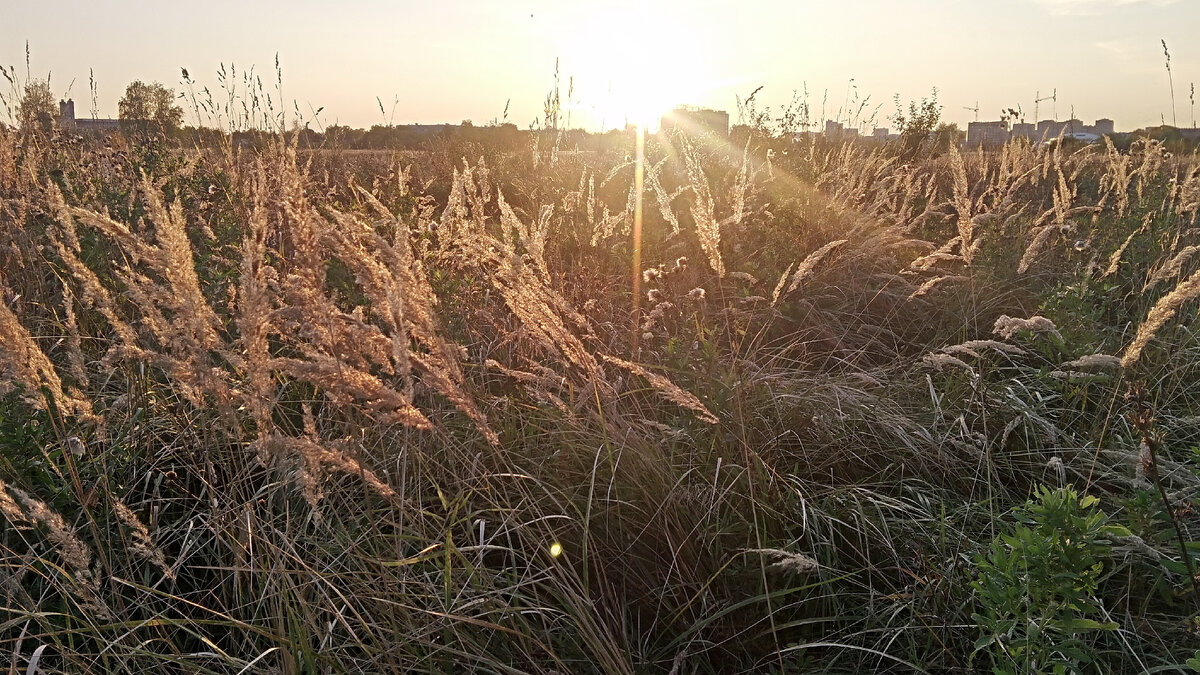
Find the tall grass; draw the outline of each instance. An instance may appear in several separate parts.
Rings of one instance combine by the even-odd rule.
[[[1095,594],[1118,630],[1084,632],[1078,643],[1111,672],[1184,663],[1194,608],[1177,541],[1198,524],[1191,505],[1199,487],[1194,306],[1200,161],[1168,156],[1157,143],[1074,149],[1024,144],[903,161],[890,148],[755,135],[741,142],[662,135],[648,141],[644,279],[649,305],[636,347],[627,328],[635,301],[627,282],[634,176],[620,155],[536,161],[526,152],[489,158],[395,155],[387,166],[362,166],[354,156],[301,151],[286,133],[261,150],[89,142],[6,127],[0,130],[0,390],[2,644],[12,670],[40,670],[633,672],[958,671],[980,667],[979,562],[1040,483],[1096,494],[1130,533],[1108,552]],[[1173,514],[1153,498],[1139,446],[1149,433]],[[1149,385],[1155,420],[1131,427],[1126,382]]]

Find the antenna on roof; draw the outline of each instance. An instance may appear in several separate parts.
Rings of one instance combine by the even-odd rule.
[[[1039,122],[1038,115],[1039,105],[1041,101],[1050,100],[1055,103],[1054,114],[1055,119],[1057,118],[1056,107],[1056,88],[1054,88],[1051,96],[1045,97],[1040,97],[1040,91],[1035,93],[1035,108],[1034,123]]]
[[[977,100],[974,107],[964,107],[965,110],[973,111],[975,114],[975,122],[978,122],[978,117],[980,108]]]

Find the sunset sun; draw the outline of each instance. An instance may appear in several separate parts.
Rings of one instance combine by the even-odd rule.
[[[574,101],[600,123],[610,128],[631,124],[654,128],[664,113],[677,105],[694,101],[708,88],[699,37],[686,23],[684,10],[664,3],[627,2],[581,10],[574,26],[562,36],[565,72],[573,77],[576,90]]]

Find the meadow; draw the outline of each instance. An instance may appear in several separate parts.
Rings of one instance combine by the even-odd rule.
[[[9,672],[475,672],[520,673],[1187,672],[1200,665],[1200,597],[1193,558],[1200,553],[1200,343],[1194,330],[1200,283],[1200,159],[1144,138],[1128,146],[1014,142],[989,151],[801,140],[756,127],[737,139],[679,133],[650,136],[640,180],[632,148],[572,155],[543,130],[516,151],[446,138],[424,153],[309,152],[284,132],[256,149],[171,142],[155,135],[104,141],[2,126],[0,139],[0,654]]]

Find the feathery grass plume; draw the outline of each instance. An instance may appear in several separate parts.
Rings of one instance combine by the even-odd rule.
[[[529,332],[542,349],[560,358],[588,383],[594,386],[603,386],[604,380],[599,364],[580,338],[568,327],[567,322],[585,330],[589,322],[542,279],[541,275],[524,263],[520,254],[510,244],[479,232],[466,246],[463,261],[468,264],[478,265],[486,272],[489,282],[500,293],[509,309]]]
[[[242,364],[243,378],[247,386],[246,405],[254,419],[260,436],[271,432],[274,427],[272,416],[274,393],[274,381],[269,365],[270,356],[269,337],[273,330],[272,316],[274,309],[270,286],[278,281],[278,273],[266,259],[269,224],[264,195],[265,189],[252,189],[252,201],[242,241],[235,322],[239,332],[237,345],[244,356]],[[260,186],[266,181],[261,163],[254,174]]]
[[[89,572],[91,561],[91,552],[59,514],[51,509],[48,505],[17,488],[10,486],[0,486],[0,489],[6,488],[20,505],[26,522],[40,525],[45,529],[47,538],[54,544],[58,553],[66,565],[77,573],[82,572]]]
[[[1189,245],[1176,253],[1169,261],[1154,272],[1150,277],[1145,286],[1144,290],[1150,290],[1159,283],[1179,276],[1183,268],[1195,253],[1200,250],[1200,246],[1194,245]]]
[[[591,246],[596,247],[602,242],[612,238],[616,232],[616,226],[624,221],[625,217],[625,212],[611,213],[607,205],[602,205],[600,217],[595,220],[592,237],[590,241]]]
[[[497,202],[500,210],[502,227],[505,232],[512,230],[518,233],[519,242],[529,254],[544,282],[549,283],[550,276],[545,257],[545,251],[549,230],[549,225],[553,212],[553,205],[542,205],[537,220],[527,225],[520,219],[516,215],[503,196],[502,192],[497,190]]]
[[[449,196],[438,227],[437,238],[439,249],[444,253],[454,244],[462,240],[466,232],[468,220],[467,205],[468,200],[466,193],[465,185],[470,178],[471,169],[469,165],[460,172],[458,168],[454,168]]]
[[[1056,369],[1046,374],[1051,378],[1059,381],[1068,382],[1095,381],[1105,381],[1111,379],[1111,375],[1107,373],[1092,371],[1065,371]]]
[[[306,359],[287,357],[272,357],[268,362],[269,367],[291,377],[320,387],[335,405],[349,405],[358,402],[364,412],[375,417],[379,422],[397,424],[420,429],[428,429],[432,427],[431,423],[408,399],[404,394],[388,386],[378,377],[364,370],[357,369],[344,362],[333,357],[318,353],[308,353]]]
[[[586,221],[590,229],[595,230],[596,218],[595,175],[588,176],[588,182],[586,198]],[[676,228],[678,226],[676,221]]]
[[[751,138],[748,138],[743,153],[743,161],[736,179],[731,198],[732,208],[732,213],[727,223],[734,226],[740,225],[744,217],[746,194],[750,180],[749,171],[749,149]]]
[[[796,263],[792,262],[780,277],[772,293],[771,305],[772,307],[776,306],[781,296],[783,290]]]
[[[484,157],[480,156],[475,165],[471,167],[466,159],[463,159],[464,167],[464,182],[467,189],[466,194],[470,208],[470,212],[475,231],[482,231],[486,228],[487,206],[491,199],[492,189],[489,170]]]
[[[112,619],[112,614],[99,596],[99,585],[90,568],[92,557],[90,550],[60,515],[43,502],[23,491],[0,481],[0,511],[14,526],[22,522],[40,526],[45,535],[74,580],[71,590],[81,602],[81,608],[100,619]]]
[[[129,342],[118,347],[127,356],[144,360],[163,369],[193,405],[206,407],[205,394],[211,395],[221,410],[230,411],[233,396],[226,374],[210,356],[215,353],[230,361],[236,361],[219,333],[220,320],[202,293],[186,229],[186,219],[178,200],[169,209],[163,203],[155,186],[144,175],[139,185],[148,220],[154,224],[154,243],[107,216],[86,209],[64,205],[60,192],[54,191],[51,196],[61,217],[73,219],[104,234],[129,254],[127,261],[115,273],[140,313],[140,323],[148,328],[147,336],[157,342],[161,349],[145,349]],[[136,268],[143,267],[147,274]]]
[[[748,273],[739,271],[729,272],[727,277],[742,281],[751,286],[757,285],[760,281],[759,279]]]
[[[942,352],[951,354],[964,353],[978,358],[985,350],[991,350],[1014,356],[1026,355],[1026,351],[1018,346],[1003,342],[992,340],[970,340],[944,348]]]
[[[65,392],[60,378],[52,363],[6,303],[0,301],[0,374],[6,375],[0,383],[0,395],[12,391],[12,380],[26,386],[25,399],[39,409],[48,410],[55,406],[84,420],[96,421],[91,404],[87,399]],[[8,291],[1,284],[0,290]]]
[[[81,290],[80,300],[85,308],[93,308],[106,320],[121,344],[130,349],[136,348],[138,339],[135,329],[121,317],[116,302],[95,273],[83,263],[80,257],[82,251],[74,218],[68,210],[56,185],[49,190],[50,203],[56,216],[54,226],[48,230],[48,237],[57,250],[62,261]]]
[[[1021,274],[1025,273],[1036,259],[1045,249],[1053,235],[1062,233],[1070,226],[1069,217],[1078,213],[1094,211],[1094,207],[1071,208],[1077,195],[1078,187],[1069,182],[1062,166],[1056,165],[1058,180],[1053,193],[1053,207],[1045,212],[1034,226],[1035,234],[1018,264],[1017,272]]]
[[[812,572],[820,568],[820,564],[813,558],[801,553],[768,548],[764,549],[749,549],[744,552],[759,554],[774,560],[770,567],[778,570],[800,575]]]
[[[14,499],[8,492],[7,485],[0,479],[0,514],[15,526],[21,523],[25,522],[25,516],[23,511]]]
[[[792,276],[791,281],[784,293],[786,295],[795,292],[800,286],[814,271],[817,265],[832,251],[847,243],[847,239],[840,239],[831,241],[809,254],[798,266]]]
[[[966,171],[963,159],[958,150],[957,145],[952,143],[950,149],[950,163],[952,175],[953,199],[957,213],[957,228],[960,239],[963,259],[965,265],[970,266],[972,261],[972,253],[971,246],[973,239],[974,228],[973,215],[973,206],[967,181]]]
[[[74,307],[74,298],[68,283],[63,279],[62,307],[64,315],[63,325],[66,331],[67,353],[71,375],[79,386],[86,387],[89,381],[82,346],[82,340]]]
[[[952,253],[955,247],[961,247],[962,239],[960,235],[956,235],[931,252],[914,259],[901,274],[909,274],[929,271],[942,262],[959,262],[964,259],[961,255]]]
[[[943,352],[929,353],[922,357],[922,363],[927,366],[936,370],[941,371],[953,368],[960,368],[966,371],[971,377],[975,377],[975,372],[971,366],[957,357]]]
[[[679,234],[681,230],[678,218],[674,212],[671,203],[683,190],[682,188],[670,194],[666,192],[661,183],[660,176],[663,168],[669,159],[665,157],[653,165],[645,174],[646,185],[654,192],[659,209],[663,219],[671,225],[673,234]]]
[[[544,373],[540,374],[508,368],[493,359],[487,359],[484,364],[487,368],[495,370],[519,382],[535,400],[551,405],[565,415],[570,416],[572,412],[565,402],[557,395],[553,391],[560,389],[563,378],[552,373]]]
[[[1141,162],[1135,172],[1137,178],[1136,191],[1139,203],[1144,200],[1145,188],[1157,173],[1163,164],[1166,151],[1163,142],[1152,139],[1143,139],[1139,145],[1141,157]]]
[[[970,278],[960,275],[943,275],[926,280],[924,283],[908,296],[908,300],[913,300],[926,295],[936,287],[947,282],[966,281]]]
[[[327,218],[309,207],[304,197],[293,157],[289,157],[283,170],[292,174],[285,182],[283,198],[294,243],[294,260],[305,262],[291,266],[281,281],[281,307],[274,311],[280,333],[306,358],[278,357],[268,359],[266,366],[320,387],[337,405],[355,404],[379,421],[422,429],[431,428],[428,418],[412,404],[412,382],[408,374],[410,362],[421,367],[425,383],[451,400],[473,420],[493,445],[497,440],[469,396],[457,385],[463,381],[457,362],[457,349],[439,338],[433,313],[434,296],[412,251],[407,228],[395,222],[397,240],[393,247],[361,222],[330,208]],[[387,332],[369,320],[362,306],[348,313],[338,307],[326,288],[324,259],[330,249],[340,253],[376,306],[374,317],[389,327]],[[474,173],[469,164],[458,176],[458,196],[463,206],[449,210],[443,219],[459,220],[437,233],[447,246],[466,246],[477,237],[469,213],[465,183]],[[363,189],[359,195],[384,218],[395,218]],[[428,350],[420,353],[410,351],[407,335],[415,337]],[[399,390],[389,378],[400,373]],[[372,365],[382,371],[380,375],[371,372]],[[288,447],[277,443],[259,447]]]
[[[167,563],[164,554],[161,549],[154,544],[147,528],[130,508],[119,499],[113,497],[111,501],[112,509],[117,518],[128,527],[133,537],[132,552],[159,568],[167,578],[175,580],[175,573]]]
[[[1197,271],[1180,283],[1169,293],[1158,300],[1138,329],[1136,336],[1121,358],[1122,366],[1129,367],[1137,362],[1145,348],[1163,326],[1175,316],[1184,304],[1200,295],[1200,271]]]
[[[1102,279],[1106,278],[1116,273],[1119,269],[1121,260],[1125,252],[1132,242],[1138,235],[1143,234],[1148,231],[1152,218],[1152,214],[1147,214],[1143,220],[1142,226],[1129,235],[1110,257],[1108,266],[1105,271],[1100,277]]]
[[[686,137],[681,137],[689,181],[693,196],[690,210],[694,220],[700,244],[708,259],[711,267],[719,277],[724,277],[726,272],[720,249],[721,235],[720,224],[715,215],[714,200],[698,154]]]
[[[421,262],[412,244],[412,234],[402,218],[394,215],[381,203],[370,195],[364,194],[365,202],[380,216],[388,220],[395,229],[394,240],[389,243],[373,230],[360,225],[358,229],[342,230],[363,233],[372,255],[378,256],[382,267],[373,266],[368,269],[373,271],[377,283],[390,280],[395,286],[390,291],[399,295],[389,301],[387,306],[394,306],[394,317],[404,316],[403,325],[396,319],[394,328],[398,331],[408,330],[432,352],[457,353],[457,349],[449,348],[439,336],[435,310],[438,301]]]
[[[1091,368],[1102,369],[1120,369],[1122,360],[1118,357],[1099,353],[1084,356],[1064,363],[1060,365],[1060,369],[1087,369]]]
[[[1052,321],[1045,317],[1038,315],[1023,319],[1002,314],[995,322],[993,328],[993,333],[1006,340],[1010,340],[1023,331],[1030,331],[1033,335],[1046,334],[1051,335],[1062,341],[1062,336]]]
[[[1115,201],[1114,209],[1118,218],[1123,218],[1129,209],[1129,186],[1134,174],[1130,170],[1133,154],[1124,154],[1117,150],[1110,137],[1106,135],[1104,139],[1105,145],[1105,171],[1100,180],[1100,193],[1099,206],[1104,206],[1111,196]]]
[[[1179,184],[1179,199],[1177,209],[1178,214],[1182,217],[1190,217],[1190,224],[1195,225],[1197,217],[1200,212],[1200,163],[1194,163],[1186,173],[1184,178]]]
[[[633,374],[643,378],[665,399],[681,407],[696,413],[698,419],[710,424],[719,424],[718,418],[709,411],[695,395],[682,389],[667,378],[650,371],[641,366],[610,355],[601,354],[600,358],[605,361],[628,371]]]
[[[302,459],[303,465],[297,476],[303,494],[312,507],[316,508],[324,494],[320,485],[327,468],[357,477],[380,496],[388,500],[395,500],[398,494],[373,472],[363,467],[361,463],[347,455],[345,443],[334,443],[334,448],[326,447],[325,443],[306,437],[287,437],[276,433],[260,440],[266,445],[265,453],[286,456],[293,455]]]

